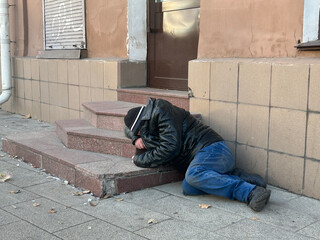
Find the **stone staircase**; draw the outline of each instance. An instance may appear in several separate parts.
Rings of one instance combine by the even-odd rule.
[[[36,167],[43,168],[47,172],[67,181],[77,187],[88,189],[95,195],[102,197],[107,194],[118,194],[124,192],[129,192],[176,181],[183,180],[183,176],[172,168],[167,167],[152,169],[145,169],[137,167],[131,162],[131,156],[135,154],[135,149],[130,140],[126,138],[123,129],[124,124],[123,119],[128,110],[132,108],[146,103],[149,97],[162,98],[167,100],[186,109],[190,108],[187,94],[183,92],[146,89],[131,89],[129,90],[120,90],[119,101],[93,102],[83,104],[85,110],[84,115],[84,119],[66,120],[61,120],[56,122],[56,132],[38,132],[8,136],[2,140],[3,150],[10,154],[23,158],[25,162],[31,163]]]

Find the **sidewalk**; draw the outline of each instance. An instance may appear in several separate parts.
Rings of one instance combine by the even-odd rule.
[[[86,240],[95,239],[159,239],[163,240],[182,239],[314,239],[320,239],[320,201],[297,195],[271,186],[272,193],[270,202],[262,212],[258,213],[252,211],[246,204],[212,196],[185,197],[181,192],[181,182],[159,186],[152,188],[102,199],[98,199],[75,188],[63,181],[45,173],[43,170],[34,168],[21,160],[10,156],[0,150],[0,172],[9,171],[13,177],[0,185],[0,239],[16,240],[21,239],[82,239]],[[0,138],[12,134],[33,131],[43,131],[56,129],[54,125],[31,119],[25,119],[21,116],[10,114],[0,110]],[[199,208],[199,204],[212,205],[206,209]]]

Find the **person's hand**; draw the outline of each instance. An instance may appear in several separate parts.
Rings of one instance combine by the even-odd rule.
[[[139,149],[146,149],[146,148],[142,140],[142,138],[138,138],[135,142],[135,147]]]

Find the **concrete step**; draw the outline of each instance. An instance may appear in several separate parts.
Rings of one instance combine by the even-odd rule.
[[[142,106],[142,104],[118,101],[105,101],[103,102],[95,102],[83,103],[84,109],[84,118],[95,127],[104,129],[119,130],[123,131],[124,123],[123,119],[126,114],[131,108],[135,107]]]
[[[171,168],[159,168],[153,169],[136,167],[129,158],[77,150],[67,148],[63,145],[54,132],[45,131],[43,132],[38,132],[12,135],[2,139],[2,147],[4,151],[10,154],[24,159],[25,162],[31,163],[36,167],[43,168],[46,172],[68,181],[78,187],[90,190],[94,195],[102,197],[106,194],[119,194],[123,192],[129,192],[181,180],[183,176],[175,170]]]
[[[189,110],[189,103],[188,92],[184,91],[169,90],[165,89],[145,88],[127,88],[123,89],[119,89],[117,90],[118,94],[118,99],[119,101],[123,101],[135,103],[146,104],[148,101],[149,97],[158,98],[164,99],[172,103],[172,104],[185,109],[185,110]]]
[[[130,139],[126,137],[123,130],[116,130],[100,129],[95,127],[85,120],[81,119],[74,120],[60,120],[56,122],[56,132],[58,137],[64,144],[67,148],[89,151],[100,153],[115,155],[125,157],[130,157],[134,155],[135,151],[135,147],[131,143]]]

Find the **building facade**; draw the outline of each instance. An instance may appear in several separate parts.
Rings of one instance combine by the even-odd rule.
[[[72,0],[53,1],[58,5],[52,5],[53,16],[50,20],[50,1],[44,0],[10,0],[9,5],[11,38],[13,94],[9,101],[1,106],[5,110],[21,114],[30,114],[34,118],[50,122],[63,119],[83,118],[82,102],[118,100],[118,89],[134,87],[157,87],[190,92],[190,111],[201,113],[204,121],[223,136],[233,151],[237,166],[260,174],[267,179],[268,183],[307,196],[320,199],[320,93],[319,10],[319,0],[276,1],[248,0],[209,0],[193,1],[189,0],[173,1],[133,0],[85,0],[78,9]],[[55,39],[63,38],[66,43],[71,35],[71,47],[46,45],[50,36]],[[78,20],[72,18],[76,9],[85,13],[75,28],[72,24]],[[74,50],[87,57],[70,59],[70,50]],[[85,40],[78,41],[72,37],[80,28]],[[184,49],[188,49],[188,54],[177,57]],[[58,55],[52,54],[55,49]]]

